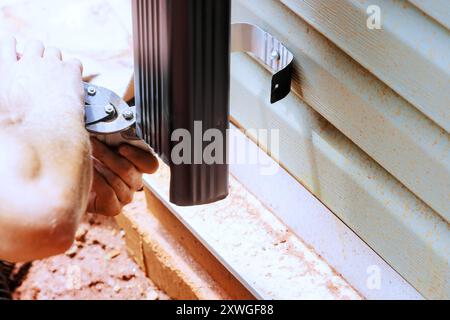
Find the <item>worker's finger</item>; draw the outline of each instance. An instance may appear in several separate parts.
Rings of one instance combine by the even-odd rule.
[[[92,188],[92,194],[88,208],[89,212],[100,214],[108,216],[113,216],[117,215],[121,212],[122,206],[119,201],[113,189],[101,175],[94,169],[94,174]]]
[[[117,153],[112,150],[107,146],[95,138],[91,138],[91,141],[93,149],[93,156],[100,161],[113,172],[117,175],[134,191],[139,190],[142,186],[142,175],[134,165],[129,161]]]
[[[94,159],[94,167],[97,172],[100,173],[107,182],[113,189],[118,199],[122,205],[127,205],[133,200],[133,196],[134,192],[115,174],[98,161],[99,160]]]
[[[6,63],[9,63],[17,61],[16,43],[16,39],[13,37],[5,37],[0,40],[0,60]]]
[[[119,146],[119,153],[126,158],[131,162],[138,168],[140,172],[144,173],[149,174],[155,173],[158,169],[159,165],[157,158],[152,154],[127,144]]]
[[[65,64],[71,68],[72,68],[78,72],[79,71],[82,75],[83,71],[83,66],[80,60],[73,58],[72,58],[65,61]]]
[[[23,58],[29,58],[42,57],[45,49],[43,44],[42,42],[37,40],[32,40],[34,41],[31,41],[27,44],[23,53]]]
[[[48,47],[45,49],[44,56],[46,58],[51,58],[55,59],[62,60],[62,54],[60,49],[53,47]]]

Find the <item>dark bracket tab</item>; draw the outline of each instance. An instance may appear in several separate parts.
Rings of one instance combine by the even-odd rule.
[[[231,33],[231,52],[247,52],[259,60],[272,70],[274,74],[272,79],[271,90],[271,103],[275,103],[284,98],[290,93],[291,88],[292,68],[294,57],[292,53],[277,39],[257,26],[246,23],[238,23],[232,24]]]

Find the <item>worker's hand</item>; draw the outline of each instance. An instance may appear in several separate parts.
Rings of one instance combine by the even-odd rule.
[[[16,40],[12,37],[0,39],[0,111],[8,115],[11,120],[17,122],[23,120],[27,115],[39,113],[48,119],[57,119],[63,123],[65,118],[75,116],[81,120],[83,116],[83,100],[82,67],[80,62],[74,59],[63,61],[61,51],[56,48],[50,47],[44,48],[42,42],[38,41],[28,42],[21,57],[16,50]]]
[[[95,138],[91,138],[94,160],[94,179],[88,209],[89,212],[101,214],[110,216],[114,216],[120,213],[124,205],[128,204],[132,201],[134,193],[143,188],[142,173],[150,174],[153,173],[158,169],[158,162],[155,156],[138,148],[125,144],[120,146],[117,152]]]
[[[0,249],[0,258],[12,261],[28,261],[58,254],[67,250],[72,244],[80,220],[86,210],[92,177],[91,147],[88,134],[84,124],[84,103],[81,64],[75,60],[63,61],[59,50],[55,48],[45,48],[41,42],[35,41],[29,43],[21,55],[17,54],[15,38],[11,37],[0,40],[0,149]]]

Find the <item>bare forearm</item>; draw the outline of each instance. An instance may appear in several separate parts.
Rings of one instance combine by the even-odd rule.
[[[0,224],[2,228],[2,246],[0,243],[0,258],[15,261],[20,261],[48,256],[57,253],[70,244],[81,216],[85,212],[91,179],[90,146],[87,133],[82,126],[80,121],[67,122],[61,126],[53,127],[47,124],[39,126],[40,118],[26,118],[14,125],[2,126],[0,130],[0,137],[2,148],[0,152],[0,175],[2,179],[0,183]],[[46,243],[53,240],[52,244]]]
[[[25,50],[23,58],[17,61],[13,42],[7,42],[0,49],[0,70],[4,68],[0,85],[0,177],[0,231],[1,235],[0,250],[0,259],[21,261],[39,258],[58,253],[70,245],[80,218],[86,209],[92,176],[89,136],[83,126],[83,98],[80,66],[75,64],[62,62],[58,50],[48,49],[45,53],[41,43],[33,43]]]
[[[79,182],[85,175],[90,163],[90,147],[89,136],[84,127],[82,104],[80,99],[64,102],[79,106],[75,108],[69,108],[65,110],[57,106],[35,107],[36,111],[25,115],[21,121],[4,129],[5,134],[15,138],[23,146],[22,151],[24,156],[23,172],[36,178],[50,180],[59,185],[82,187]],[[86,194],[88,190],[79,190]]]

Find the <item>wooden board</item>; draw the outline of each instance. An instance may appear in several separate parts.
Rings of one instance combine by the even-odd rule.
[[[169,203],[169,183],[170,173],[167,166],[163,165],[156,174],[148,176],[144,179],[146,186],[196,237],[220,261],[224,264],[231,273],[245,285],[248,290],[258,298],[267,300],[278,299],[362,299],[361,295],[321,257],[310,247],[289,230],[283,223],[240,183],[234,178],[230,179],[230,195],[227,199],[208,205],[189,207],[179,207]]]
[[[325,260],[331,267],[351,284],[361,295],[370,300],[409,300],[424,299],[421,295],[390,266],[360,238],[322,203],[263,150],[232,124],[230,134],[229,159],[237,159],[245,153],[247,159],[258,159],[257,163],[249,161],[247,163],[232,161],[230,167],[230,173],[280,219],[293,232]],[[367,284],[370,275],[382,274],[376,286]]]
[[[182,246],[179,241],[168,232],[158,219],[147,210],[144,192],[136,193],[134,202],[124,208],[123,213],[116,218],[119,225],[124,231],[128,251],[146,274],[156,285],[173,299],[190,300],[215,300],[230,299],[226,292],[215,282],[201,266],[197,264],[189,253]]]

